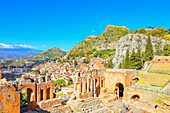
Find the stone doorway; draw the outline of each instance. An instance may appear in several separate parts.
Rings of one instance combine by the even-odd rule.
[[[124,88],[122,83],[117,83],[116,86],[116,95],[118,95],[118,97],[123,97]]]

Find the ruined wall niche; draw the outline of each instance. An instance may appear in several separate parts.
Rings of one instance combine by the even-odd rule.
[[[45,77],[44,76],[40,76],[39,79],[39,83],[41,83],[45,82]]]
[[[134,101],[138,101],[140,98],[140,96],[136,94],[136,95],[131,96],[131,98],[130,99]]]

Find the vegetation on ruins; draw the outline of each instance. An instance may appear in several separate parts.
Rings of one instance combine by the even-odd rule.
[[[27,102],[27,90],[26,88],[24,93],[21,93],[20,91],[20,104],[23,105],[21,104],[26,104]]]
[[[61,86],[63,86],[65,84],[65,80],[63,79],[59,79],[55,81],[55,85],[56,87]]]
[[[109,63],[105,63],[104,66],[108,68],[111,68],[112,70],[113,66],[112,59],[111,59],[107,62]]]

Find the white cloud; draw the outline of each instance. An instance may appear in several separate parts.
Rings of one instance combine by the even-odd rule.
[[[93,29],[92,33],[96,32],[94,31]]]
[[[60,49],[63,51],[68,51],[70,50]]]
[[[19,44],[21,45],[17,45],[17,46],[25,48],[36,48],[36,47],[29,45],[23,44]]]
[[[9,45],[1,43],[0,44],[0,48],[5,48],[3,49],[8,48],[15,48],[19,47],[26,48],[37,48],[34,46],[24,44],[16,45]]]
[[[44,48],[48,46],[45,45],[40,46]]]
[[[15,48],[11,45],[7,45],[7,44],[0,43],[0,48]]]

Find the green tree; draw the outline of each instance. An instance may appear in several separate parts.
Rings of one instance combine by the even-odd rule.
[[[122,67],[122,63],[120,63],[119,68],[120,70]]]
[[[125,58],[123,58],[122,67],[122,69],[125,69]]]
[[[68,85],[74,84],[73,83],[73,82],[71,78],[69,78],[68,81]]]
[[[136,53],[136,60],[135,58],[136,62],[135,60],[136,64],[135,69],[141,69],[142,68],[142,64],[141,51],[142,50],[138,49],[138,53]]]
[[[59,79],[55,81],[55,86],[57,87],[62,85],[65,84],[65,80],[63,79]]]
[[[142,50],[141,58],[142,62],[142,66],[144,64],[145,60],[145,54]]]
[[[138,30],[138,33],[141,34],[146,34],[146,32],[145,28],[142,28]]]
[[[164,55],[165,56],[170,56],[170,44],[166,44],[163,49]]]
[[[145,52],[145,61],[151,61],[152,60],[154,56],[152,43],[151,42],[150,37],[149,35],[147,41],[146,39]]]
[[[77,65],[77,61],[75,59],[74,63],[74,67],[78,66]]]
[[[130,57],[130,67],[131,69],[135,69],[135,64],[136,56],[134,48],[133,47],[132,53]]]
[[[84,63],[88,64],[89,63],[88,59],[84,59],[83,62]]]
[[[129,50],[126,51],[125,63],[125,67],[124,65],[125,69],[128,69],[130,64],[129,59]]]
[[[107,68],[113,68],[113,66],[112,59],[109,60],[109,66],[108,64],[109,67]]]

